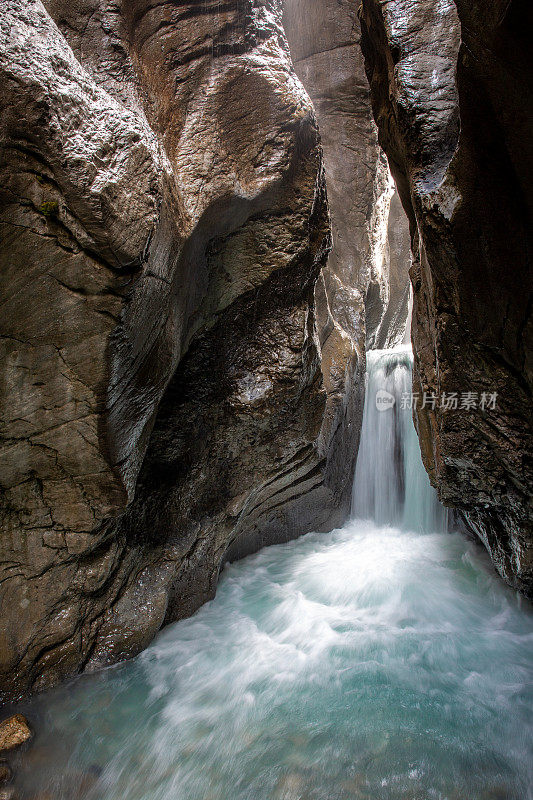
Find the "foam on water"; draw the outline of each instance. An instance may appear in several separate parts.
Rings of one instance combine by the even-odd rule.
[[[505,587],[494,572],[482,547],[456,533],[447,533],[446,516],[424,473],[410,411],[400,407],[400,394],[410,390],[411,353],[405,349],[370,354],[366,407],[354,494],[354,511],[378,521],[356,520],[329,534],[311,534],[291,543],[269,548],[224,570],[216,598],[188,619],[168,627],[140,657],[92,676],[85,676],[32,702],[25,709],[39,730],[36,742],[21,761],[18,778],[23,789],[47,791],[57,800],[364,800],[532,800],[533,622],[530,606]],[[380,413],[372,403],[379,388],[394,394],[395,408]]]
[[[133,661],[77,681],[34,702],[29,711],[42,731],[30,755],[39,765],[26,762],[25,783],[51,789],[55,798],[87,797],[102,800],[254,800],[424,798],[525,800],[531,796],[533,622],[529,613],[493,573],[483,550],[457,534],[418,534],[358,521],[327,535],[312,534],[289,544],[273,547],[225,569],[216,598],[193,617],[165,629],[150,648]],[[100,777],[84,796],[72,791],[72,780],[79,771],[91,770]]]

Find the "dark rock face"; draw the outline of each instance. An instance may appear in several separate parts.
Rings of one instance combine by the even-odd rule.
[[[533,61],[528,35],[533,19],[533,6],[525,0],[423,2],[364,0],[362,7],[362,44],[380,141],[385,150],[411,225],[414,259],[413,271],[414,303],[412,334],[416,358],[415,389],[438,395],[476,391],[478,407],[472,410],[418,409],[416,417],[425,465],[443,501],[462,510],[488,549],[500,573],[513,586],[530,595],[533,591],[532,534],[532,365],[531,270],[533,247],[533,166],[530,143],[533,126]],[[498,393],[496,410],[480,409],[482,393]]]
[[[293,71],[276,0],[163,4],[93,0],[7,0],[0,15],[2,226],[2,454],[0,470],[2,537],[2,610],[5,633],[0,646],[0,686],[7,697],[42,688],[76,672],[138,653],[164,623],[189,614],[214,594],[220,563],[264,544],[341,523],[347,512],[352,477],[336,444],[354,418],[351,406],[360,355],[343,331],[319,343],[313,293],[330,248],[330,234],[321,151],[312,105]]]

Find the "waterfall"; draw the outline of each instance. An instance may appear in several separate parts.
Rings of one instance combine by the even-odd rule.
[[[166,627],[142,654],[113,668],[90,674],[31,699],[20,710],[33,721],[36,733],[31,750],[16,770],[17,796],[61,800],[297,800],[305,798],[399,800],[418,797],[427,800],[533,800],[533,679],[533,621],[527,601],[520,602],[496,575],[484,549],[456,532],[444,533],[445,518],[423,468],[410,409],[402,406],[402,394],[411,392],[412,352],[406,348],[369,352],[367,398],[354,493],[354,512],[377,521],[356,519],[329,533],[312,533],[224,567],[215,598],[189,618]]]
[[[352,504],[353,517],[371,519],[380,525],[391,525],[408,530],[428,532],[445,531],[447,527],[447,510],[440,504],[422,463],[418,439],[412,417],[411,403],[413,355],[410,345],[403,345],[393,349],[369,351],[367,355],[367,377],[365,403],[360,445],[357,461]]]

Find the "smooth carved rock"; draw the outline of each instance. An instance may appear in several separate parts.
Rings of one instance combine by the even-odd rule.
[[[404,262],[397,258],[392,268],[396,281],[390,279],[391,251],[388,234],[392,221],[389,214],[393,185],[387,165],[378,144],[376,127],[372,118],[368,86],[359,41],[360,32],[355,6],[352,2],[331,0],[311,4],[302,0],[283,0],[283,22],[296,72],[313,101],[321,134],[332,232],[332,249],[315,289],[318,330],[322,353],[322,368],[327,399],[322,435],[326,441],[333,436],[334,449],[330,460],[342,506],[347,508],[351,498],[353,469],[359,441],[364,395],[365,342],[387,346],[403,339],[407,314],[410,255],[407,233],[403,250]],[[408,230],[407,220],[400,205],[396,223]]]
[[[323,0],[319,3],[309,3],[305,0],[284,0],[284,23],[296,72],[314,103],[321,132],[332,229],[332,251],[323,274],[328,304],[324,310],[318,305],[322,342],[332,329],[332,319],[353,341],[363,361],[365,348],[365,335],[370,346],[387,347],[403,339],[408,304],[410,255],[407,219],[395,194],[387,163],[379,146],[376,127],[372,115],[369,91],[360,44],[360,29],[356,5],[350,0]]]
[[[0,753],[12,750],[20,746],[28,741],[33,737],[27,721],[23,715],[15,715],[0,722]]]
[[[443,501],[462,510],[487,547],[498,570],[511,585],[530,595],[533,591],[532,532],[532,329],[533,181],[531,157],[527,147],[533,126],[533,65],[528,34],[533,22],[533,6],[526,0],[500,0],[495,3],[429,0],[419,3],[400,0],[362,0],[362,45],[379,134],[411,223],[414,259],[412,274],[414,288],[413,335],[415,354],[415,390],[441,395],[455,392],[498,393],[497,410],[448,411],[427,407],[416,414],[425,465]]]
[[[265,544],[342,523],[348,510],[351,476],[337,447],[352,419],[361,357],[340,324],[322,344],[317,333],[315,289],[331,245],[320,138],[311,102],[292,68],[278,1],[175,3],[46,0],[7,0],[0,14],[2,262],[2,457],[0,462],[3,637],[0,647],[0,688],[9,697],[44,688],[67,676],[138,653],[164,623],[183,617],[213,596],[221,563]]]
[[[391,180],[388,184],[389,191],[382,194],[382,204],[388,203],[387,215],[381,223],[371,229],[376,232],[373,254],[377,267],[368,287],[365,302],[367,341],[367,349],[386,349],[409,340],[411,323],[409,316],[409,305],[410,289],[409,272],[411,265],[411,256],[409,224],[398,194]],[[386,238],[383,230],[386,222]],[[380,212],[377,206],[375,217]]]

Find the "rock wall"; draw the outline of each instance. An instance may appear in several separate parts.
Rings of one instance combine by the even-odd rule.
[[[332,230],[332,250],[324,271],[324,293],[320,282],[318,310],[322,341],[340,329],[352,339],[364,365],[365,341],[371,347],[390,347],[403,338],[408,307],[410,254],[408,222],[394,189],[387,162],[378,143],[377,130],[372,116],[369,91],[360,44],[360,29],[356,5],[350,0],[323,0],[313,3],[308,0],[284,0],[284,24],[295,69],[314,104],[321,133]],[[351,452],[357,451],[350,442]]]
[[[361,369],[361,354],[340,327],[321,344],[317,333],[314,292],[331,243],[319,136],[313,108],[292,68],[277,0],[210,0],[162,4],[146,0],[5,0],[0,15],[2,310],[1,600],[4,634],[0,646],[0,686],[5,697],[41,689],[71,674],[138,653],[164,623],[191,613],[214,593],[220,564],[264,544],[341,523],[348,510],[352,477],[335,445],[354,422],[351,388]]]
[[[498,0],[492,4],[477,0],[426,0],[417,4],[400,0],[363,0],[361,12],[363,49],[379,136],[410,220],[414,258],[412,273],[414,296],[412,335],[416,358],[415,389],[439,397],[434,410],[429,403],[415,414],[426,468],[443,501],[462,510],[487,547],[498,570],[511,585],[528,594],[533,594],[532,529],[532,311],[533,181],[530,143],[533,126],[533,61],[528,35],[533,19],[533,7],[528,0]],[[445,409],[441,404],[444,394],[475,392],[474,408]],[[497,392],[496,409],[483,408]]]
[[[394,206],[394,186],[386,160],[378,143],[376,127],[372,117],[369,92],[360,45],[360,29],[354,4],[349,0],[323,0],[316,4],[305,0],[283,0],[283,22],[295,71],[313,102],[321,134],[332,234],[332,248],[315,288],[318,332],[323,358],[323,369],[329,401],[326,416],[336,433],[333,443],[337,486],[343,489],[343,507],[348,511],[363,411],[366,346],[390,346],[403,338],[407,316],[410,256],[407,218],[399,202]]]
[[[408,220],[391,176],[389,183],[389,201],[387,213],[381,224],[385,233],[383,247],[375,252],[374,259],[378,263],[375,271],[376,279],[370,280],[365,299],[366,327],[366,339],[367,349],[387,349],[410,339],[410,321],[409,314],[410,286],[409,273],[411,265],[411,244]]]

